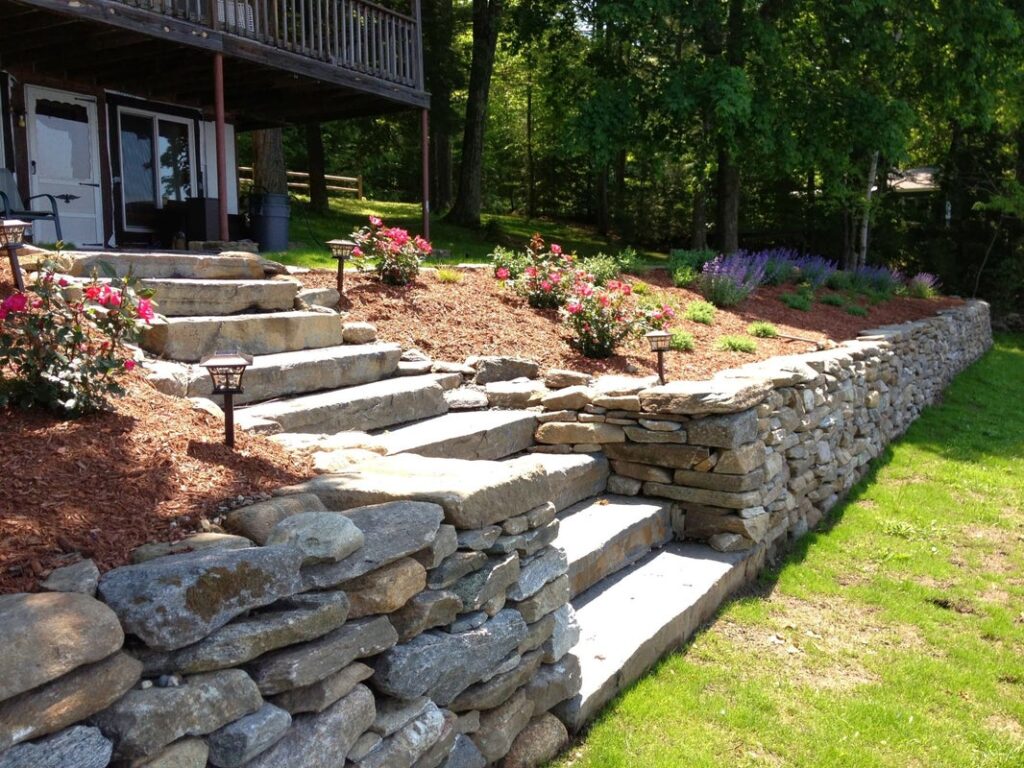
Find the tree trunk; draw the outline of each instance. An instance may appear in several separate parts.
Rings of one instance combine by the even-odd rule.
[[[498,32],[504,0],[473,0],[473,38],[472,59],[468,89],[464,132],[457,198],[447,218],[451,222],[465,226],[476,227],[480,225],[482,198],[483,147],[490,84],[493,71]]]
[[[876,181],[879,159],[879,152],[875,151],[872,155],[868,176],[865,200],[862,216],[858,260],[858,266],[865,266],[867,261],[870,227],[871,202]]]
[[[609,195],[608,172],[609,170],[607,165],[601,165],[597,173],[597,211],[596,222],[599,233],[603,235],[607,235],[609,231]]]
[[[691,248],[695,250],[703,250],[707,248],[707,196],[703,182],[698,182],[694,195],[692,211],[692,225]]]
[[[252,136],[254,190],[257,194],[288,194],[287,177],[284,153],[282,128],[253,131]]]
[[[721,251],[726,254],[734,253],[739,247],[738,217],[739,209],[740,183],[740,173],[732,155],[726,148],[719,151],[718,162],[718,225]]]
[[[329,209],[327,183],[325,176],[325,157],[322,130],[320,123],[306,124],[306,145],[310,192],[310,206],[312,210],[321,213],[326,213]]]
[[[426,86],[431,95],[430,108],[430,175],[432,208],[438,212],[446,210],[451,204],[453,196],[452,117],[451,100],[456,67],[453,41],[454,37],[454,17],[452,0],[423,0],[422,6],[423,22],[423,37]]]
[[[526,212],[528,219],[533,219],[536,215],[535,173],[533,139],[533,94],[532,73],[528,69],[526,128],[526,159],[527,169]]]

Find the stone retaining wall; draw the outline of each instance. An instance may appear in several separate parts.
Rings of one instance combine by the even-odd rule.
[[[89,561],[55,573],[46,584],[66,591],[0,596],[0,768],[100,768],[118,766],[252,768],[469,768],[534,766],[551,756],[567,742],[566,729],[548,710],[580,689],[579,661],[567,652],[579,637],[570,605],[565,552],[550,546],[558,528],[554,504],[508,511],[513,515],[481,527],[456,530],[437,503],[401,501],[331,513],[314,493],[283,496],[231,512],[225,526],[235,534],[201,534],[173,545],[153,544],[135,550],[136,563],[99,576]]]
[[[988,304],[973,301],[923,320],[869,331],[830,350],[775,358],[721,372],[710,380],[673,382],[664,386],[623,388],[611,394],[580,386],[566,387],[544,396],[534,452],[603,451],[611,461],[610,493],[661,497],[674,500],[673,526],[677,537],[707,541],[718,550],[731,551],[784,542],[805,534],[865,472],[869,461],[911,424],[926,405],[935,401],[952,378],[987,350],[992,343]]]

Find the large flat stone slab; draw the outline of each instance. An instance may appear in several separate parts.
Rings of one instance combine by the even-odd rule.
[[[84,726],[75,726],[35,742],[18,745],[0,755],[0,768],[67,768],[71,766],[78,768],[107,768],[112,754],[112,744],[97,728]]]
[[[607,576],[631,564],[651,551],[667,543],[672,537],[669,502],[636,497],[604,495],[575,505],[562,512],[560,529],[554,545],[563,548],[568,558],[571,593],[575,597]]]
[[[255,356],[307,349],[342,345],[342,324],[338,315],[307,311],[289,311],[261,314],[247,314],[224,316],[175,317],[155,320],[149,325],[142,325],[141,346],[151,353],[181,362],[196,362],[219,351],[232,349]]]
[[[274,398],[368,384],[391,376],[396,369],[402,350],[398,344],[382,343],[378,344],[335,346],[286,352],[257,356],[243,376],[244,393],[235,396],[236,406]],[[212,397],[212,381],[203,369],[199,369],[201,376],[193,376],[189,382],[188,396]]]
[[[73,262],[69,273],[74,276],[89,277],[95,269],[101,278],[110,276],[108,268],[119,277],[125,277],[130,271],[135,278],[176,278],[222,280],[262,280],[265,275],[261,259],[257,256],[240,256],[169,253],[100,253],[68,252]]]
[[[764,556],[763,548],[741,553],[719,553],[703,545],[674,543],[623,571],[599,583],[572,601],[581,630],[581,640],[571,653],[579,658],[582,669],[582,686],[578,695],[556,706],[554,712],[572,730],[577,730],[597,715],[601,708],[617,694],[638,679],[662,657],[685,642],[717,609],[730,594],[756,577]]]
[[[584,499],[602,493],[605,489],[610,472],[608,460],[601,454],[577,454],[571,455],[537,454],[530,457],[542,466],[546,476],[546,501],[551,501],[559,512]]]
[[[395,378],[248,407],[237,412],[237,423],[243,429],[259,429],[268,422],[278,423],[285,432],[327,433],[351,430],[366,431],[436,416],[447,412],[447,407],[442,388],[434,375]]]
[[[175,316],[227,315],[253,311],[288,311],[293,309],[299,284],[288,280],[235,280],[156,278],[148,278],[140,281],[145,288],[153,290],[158,312],[168,317]]]
[[[473,460],[497,460],[524,451],[534,443],[533,434],[536,427],[536,415],[527,411],[486,411],[451,413],[391,431],[379,436],[389,454],[412,453],[424,456]]]

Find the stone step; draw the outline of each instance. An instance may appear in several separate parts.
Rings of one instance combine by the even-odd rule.
[[[628,566],[669,541],[672,537],[670,514],[671,503],[663,500],[608,495],[583,500],[560,513],[561,525],[555,545],[563,548],[568,556],[571,593],[575,597],[606,577]]]
[[[305,311],[289,311],[272,313],[222,316],[175,317],[155,320],[152,324],[143,326],[141,346],[151,353],[181,362],[196,362],[218,351],[231,350],[255,356],[306,349],[342,345],[342,323],[339,315]]]
[[[95,269],[99,277],[125,277],[130,271],[135,278],[173,278],[229,280],[263,279],[265,275],[261,258],[256,255],[217,255],[174,253],[115,253],[69,252],[65,254],[73,259],[70,274],[76,276],[89,277]]]
[[[581,630],[580,640],[572,652],[580,659],[583,687],[578,695],[556,706],[554,713],[573,731],[577,731],[596,716],[604,705],[639,678],[661,658],[684,643],[710,618],[729,595],[755,579],[764,558],[764,548],[738,553],[719,553],[706,546],[692,543],[672,543],[619,573],[606,578],[572,601]]]
[[[538,455],[527,455],[501,461],[451,459],[419,456],[414,454],[397,454],[359,464],[357,469],[341,474],[322,475],[309,481],[279,490],[277,494],[315,493],[331,510],[343,510],[361,506],[401,500],[429,501],[441,505],[445,511],[446,520],[460,529],[476,529],[523,514],[553,499],[568,506],[603,489],[608,473],[608,461],[601,456],[581,455],[558,456],[559,462],[541,462]]]
[[[301,285],[291,280],[231,280],[164,278],[147,278],[140,281],[143,286],[153,290],[158,313],[168,317],[232,315],[249,311],[288,311],[294,308],[295,298]]]
[[[532,412],[495,410],[452,413],[395,429],[381,434],[379,438],[389,454],[414,453],[423,456],[446,458],[496,460],[524,451],[535,443],[533,437],[537,424],[536,415]]]
[[[398,344],[377,343],[361,345],[344,345],[257,356],[245,373],[243,381],[244,393],[235,397],[235,404],[241,405],[290,396],[363,385],[391,377],[396,370],[402,351]],[[188,396],[212,397],[212,382],[204,369],[193,367],[188,388]]]
[[[369,431],[443,414],[448,410],[438,375],[429,375],[393,378],[355,386],[258,404],[241,409],[236,413],[239,428],[251,431],[326,433],[346,431]]]

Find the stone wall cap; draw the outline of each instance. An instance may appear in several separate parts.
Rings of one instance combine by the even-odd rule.
[[[746,377],[693,381],[678,381],[647,389],[640,393],[641,404],[644,411],[658,413],[697,415],[732,413],[747,410],[759,404],[774,389],[771,380],[763,377]]]

